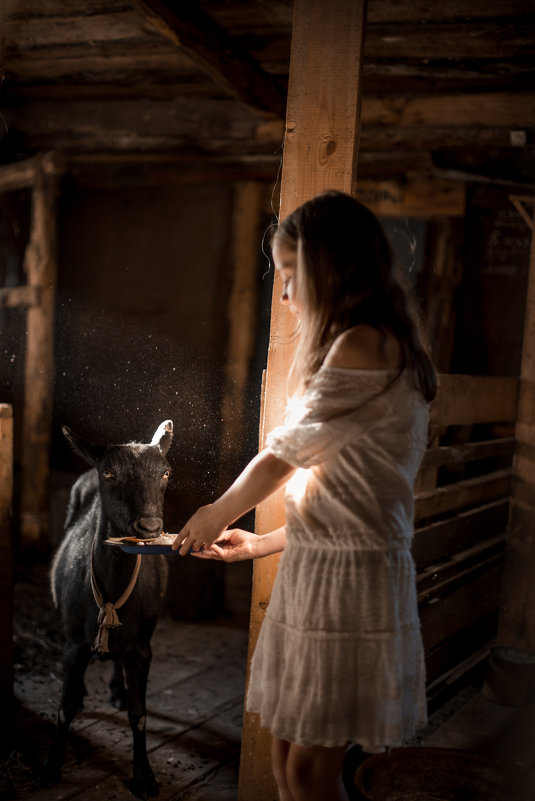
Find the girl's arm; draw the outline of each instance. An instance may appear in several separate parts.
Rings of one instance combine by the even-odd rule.
[[[263,535],[259,535],[239,529],[227,529],[210,548],[202,551],[194,552],[192,555],[198,558],[234,562],[264,557],[284,550],[286,543],[286,532],[284,526],[276,530]]]
[[[212,504],[199,508],[177,535],[172,547],[184,556],[191,547],[196,552],[203,546],[208,549],[229,525],[284,485],[296,469],[265,449],[253,459],[228,490]]]

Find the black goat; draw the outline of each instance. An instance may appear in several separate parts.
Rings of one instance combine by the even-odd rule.
[[[73,447],[93,468],[78,479],[72,488],[65,523],[65,537],[54,559],[51,572],[51,585],[54,601],[61,614],[65,637],[63,661],[64,681],[57,721],[56,736],[46,763],[43,778],[49,784],[59,779],[64,759],[68,729],[73,718],[82,705],[85,692],[84,675],[92,650],[106,653],[114,660],[114,674],[110,684],[113,702],[127,708],[133,739],[134,792],[141,797],[158,795],[158,786],[147,757],[145,732],[147,679],[151,660],[151,638],[157,622],[167,584],[167,561],[162,555],[136,556],[104,543],[110,537],[134,536],[149,540],[161,535],[163,499],[170,472],[166,456],[172,440],[173,424],[168,420],[160,425],[150,444],[131,443],[123,445],[99,446],[85,441],[64,426],[63,432]]]

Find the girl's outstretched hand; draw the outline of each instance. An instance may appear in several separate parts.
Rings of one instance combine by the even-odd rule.
[[[216,539],[222,534],[226,527],[224,523],[217,514],[215,504],[210,504],[199,507],[182,529],[177,535],[172,545],[173,550],[179,550],[180,555],[186,555],[192,548],[194,552],[200,551],[202,547],[209,548]]]
[[[203,559],[221,560],[227,562],[235,562],[255,558],[258,544],[258,535],[239,529],[229,529],[224,531],[218,539],[210,547],[200,551],[192,552],[193,556]]]

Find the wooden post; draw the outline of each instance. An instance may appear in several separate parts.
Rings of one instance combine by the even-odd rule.
[[[319,0],[295,0],[281,194],[281,219],[301,204],[327,189],[335,189],[355,193],[360,111],[360,84],[367,0],[345,0],[332,4]],[[282,420],[286,399],[286,380],[293,350],[293,319],[279,302],[281,287],[277,277],[274,286],[270,343],[263,401],[260,444],[263,445],[265,435]],[[261,728],[258,716],[245,713],[238,796],[239,801],[275,801],[277,793],[271,767],[269,732]],[[249,645],[249,664],[269,600],[279,558],[274,556],[257,561],[254,566]],[[284,518],[282,493],[276,493],[257,509],[257,533],[263,534],[280,526]]]
[[[226,465],[232,464],[231,454],[235,453],[242,427],[240,411],[243,407],[244,397],[251,360],[253,356],[256,330],[257,282],[257,256],[259,249],[259,226],[263,186],[257,182],[250,181],[237,183],[234,204],[232,258],[233,267],[232,286],[228,309],[229,333],[221,416],[222,420],[221,445],[221,476],[222,490],[226,489],[230,478]]]
[[[532,230],[530,258],[517,412],[513,474],[507,537],[505,565],[501,588],[497,638],[491,653],[483,693],[492,701],[509,706],[526,706],[535,702],[535,545],[535,472],[533,468],[535,449],[535,203],[533,198],[510,198]],[[534,205],[530,216],[525,208],[524,201]]]
[[[529,276],[524,327],[514,464],[514,477],[510,515],[505,572],[503,582],[497,646],[518,649],[535,656],[535,475],[534,465],[535,445],[535,204],[531,222],[532,232]],[[535,680],[532,687],[535,693]]]
[[[0,617],[0,704],[8,724],[13,711],[13,673],[12,612],[13,608],[12,597],[13,584],[11,526],[13,474],[13,418],[12,407],[7,404],[0,404],[0,607],[2,611]]]
[[[56,220],[55,209],[56,187],[56,160],[49,154],[36,160],[33,187],[30,238],[25,253],[24,265],[28,285],[37,295],[39,302],[28,307],[25,363],[22,453],[21,457],[22,475],[21,498],[21,550],[45,550],[48,540],[49,516],[48,492],[49,470],[49,455],[52,413],[54,372],[54,334],[56,275]]]

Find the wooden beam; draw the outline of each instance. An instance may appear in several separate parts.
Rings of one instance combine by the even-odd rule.
[[[22,451],[21,460],[22,475],[21,496],[21,550],[45,551],[48,544],[49,510],[49,463],[54,377],[54,331],[56,275],[56,228],[55,201],[58,166],[53,154],[48,154],[37,159],[32,196],[30,239],[25,251],[24,264],[28,285],[40,298],[39,305],[30,306],[27,313],[26,354],[25,359]]]
[[[427,492],[417,493],[415,499],[415,520],[421,520],[433,517],[472,506],[489,503],[495,500],[509,497],[511,485],[511,469],[503,469],[484,475],[440,487]]]
[[[534,223],[533,219],[534,213],[532,207],[531,215],[528,211],[525,206],[526,203],[533,207],[534,206],[535,198],[531,197],[513,195],[509,198],[528,226],[533,232],[534,228]]]
[[[535,210],[532,228],[529,275],[526,302],[516,434],[516,446],[514,462],[514,476],[505,574],[503,580],[497,646],[515,648],[535,655],[535,422]]]
[[[6,165],[0,167],[0,192],[14,191],[24,189],[32,186],[34,180],[35,168],[36,163],[35,158],[30,158],[17,163]]]
[[[406,59],[480,59],[518,59],[532,56],[535,39],[532,20],[511,18],[503,20],[443,20],[430,21],[423,24],[419,21],[370,24],[366,44],[365,58],[398,61]],[[413,5],[409,3],[397,5]]]
[[[449,590],[464,583],[467,574],[472,574],[474,570],[482,570],[491,562],[502,560],[505,542],[505,529],[498,534],[493,537],[488,537],[475,543],[470,543],[467,548],[460,552],[454,553],[444,553],[440,563],[432,566],[418,574],[416,584],[419,597],[429,600],[437,597],[441,597],[445,589]]]
[[[157,42],[159,37],[143,25],[144,21],[134,9],[123,3],[123,9],[115,11],[110,4],[101,4],[100,8],[86,9],[77,13],[70,1],[68,7],[53,9],[54,4],[31,11],[26,3],[24,10],[9,16],[5,24],[5,47],[7,53],[31,51],[32,55],[41,49],[45,49],[57,55],[55,48],[63,48],[64,54],[68,55],[72,46],[80,46],[81,53],[107,44],[133,47],[145,40]],[[15,4],[12,11],[16,11]]]
[[[258,284],[257,273],[260,232],[259,228],[263,190],[263,184],[251,181],[237,183],[234,202],[232,248],[232,285],[227,314],[229,329],[221,414],[221,474],[225,484],[220,491],[227,488],[229,480],[229,465],[236,465],[236,454],[240,453],[241,445],[238,440],[243,431],[241,411],[244,407],[245,393],[257,330],[257,304]]]
[[[513,454],[515,441],[513,437],[505,437],[499,439],[467,443],[450,446],[443,446],[432,448],[426,451],[421,465],[423,469],[433,466],[435,467],[454,464],[464,464],[471,461],[493,458],[512,458]]]
[[[377,215],[385,217],[414,217],[419,218],[464,217],[466,188],[461,184],[452,182],[411,179],[405,182],[360,180],[356,190],[357,197]]]
[[[273,113],[280,117],[284,117],[286,102],[285,93],[274,78],[267,75],[247,50],[243,48],[193,0],[180,3],[178,14],[172,8],[174,4],[160,0],[131,0],[147,21],[163,35],[184,51],[205,70],[209,73],[219,86],[252,107]]]
[[[446,639],[453,636],[462,628],[496,611],[498,602],[500,579],[503,567],[503,557],[495,556],[488,565],[473,568],[473,576],[465,576],[462,582],[453,583],[452,588],[444,587],[434,595],[426,594],[420,601],[419,610],[425,651],[428,652]]]
[[[13,584],[12,561],[12,533],[11,529],[13,476],[13,408],[7,404],[0,404],[0,607],[2,611],[0,618],[0,701],[2,708],[6,713],[8,726],[13,714],[13,666],[12,613],[13,609],[12,600]]]
[[[40,101],[14,109],[3,109],[2,113],[13,135],[17,135],[25,146],[39,150],[58,149],[65,153],[80,153],[86,151],[157,151],[181,149],[185,152],[212,154],[266,152],[269,143],[255,144],[255,133],[258,119],[250,109],[230,98],[206,98],[176,97],[171,100],[143,100],[125,99],[119,103],[108,98],[102,101],[95,99],[69,103]]]
[[[386,87],[396,86],[400,95],[408,95],[429,94],[434,90],[443,94],[491,91],[529,91],[533,85],[535,73],[535,65],[530,61],[522,62],[506,59],[478,60],[476,53],[469,58],[449,61],[443,58],[399,59],[365,59],[364,78],[367,94],[371,96],[384,94]]]
[[[533,10],[530,0],[472,0],[468,6],[465,0],[448,0],[447,6],[437,3],[430,3],[426,0],[411,0],[410,2],[394,3],[390,0],[374,0],[370,7],[368,17],[370,23],[393,22],[422,22],[443,21],[446,17],[451,20],[482,19],[497,17],[505,17],[525,14]]]
[[[423,94],[410,97],[405,96],[367,97],[362,106],[362,126],[363,132],[368,125],[385,125],[405,128],[426,126],[470,128],[470,126],[496,128],[522,128],[533,126],[535,119],[535,98],[532,92],[489,92],[445,94],[437,92],[433,95]]]
[[[280,218],[284,218],[299,205],[325,190],[332,188],[354,193],[356,183],[356,169],[359,133],[360,85],[366,12],[366,0],[342,0],[332,5],[320,0],[296,0],[295,4],[281,190]],[[286,380],[293,349],[292,333],[294,324],[280,302],[280,281],[275,279],[271,332],[263,405],[261,438],[282,420],[286,396]],[[240,801],[272,801],[277,795],[271,767],[269,732],[260,728],[258,716],[245,713],[238,797]],[[249,661],[252,656],[277,569],[277,557],[271,557],[255,562],[251,611]],[[259,506],[256,517],[257,533],[263,534],[280,526],[284,518],[282,495],[278,493]]]
[[[138,97],[151,97],[148,86],[153,85],[154,97],[164,92],[168,96],[177,96],[177,84],[181,85],[181,92],[188,95],[196,86],[201,93],[209,92],[212,96],[221,92],[208,75],[197,67],[188,56],[170,43],[163,42],[160,37],[151,40],[139,41],[114,42],[96,47],[86,40],[85,44],[48,46],[41,49],[31,50],[31,59],[25,51],[15,50],[9,52],[9,63],[10,73],[17,76],[18,83],[6,87],[3,96],[4,104],[12,98],[33,99],[64,94],[68,96],[79,87],[78,97],[95,94],[92,90],[93,85],[100,96],[117,96],[133,94]],[[50,83],[43,85],[38,81],[44,73]],[[169,81],[169,75],[173,79],[166,91],[163,85]],[[117,86],[117,75],[126,86]],[[86,76],[88,83],[84,83],[76,76]],[[39,26],[43,27],[43,20],[39,17]],[[133,83],[139,88],[135,93]],[[131,57],[135,48],[136,58]]]
[[[146,150],[156,151],[181,149],[186,152],[239,154],[259,152],[271,155],[280,145],[285,134],[290,143],[293,133],[291,125],[284,135],[284,126],[277,120],[271,120],[269,125],[260,123],[254,111],[230,97],[218,98],[179,93],[171,97],[123,97],[120,102],[108,94],[101,98],[90,96],[65,100],[43,97],[31,102],[4,106],[2,113],[9,128],[27,150],[60,149],[65,152]],[[432,96],[367,97],[363,101],[360,146],[363,150],[380,153],[400,151],[413,152],[474,147],[511,149],[511,131],[526,129],[535,116],[535,102],[528,92],[461,94],[442,95],[438,92]],[[329,171],[339,160],[329,157],[323,166]]]
[[[427,334],[436,368],[444,373],[450,372],[454,346],[458,287],[462,284],[463,264],[462,254],[464,226],[464,219],[458,220],[451,219],[451,214],[446,219],[434,220],[426,227],[424,264],[420,290],[423,300],[422,306],[423,316],[426,321]],[[433,198],[429,197],[429,207],[433,208]],[[463,198],[465,188],[463,184],[458,184],[463,190]]]
[[[0,289],[0,308],[5,308],[28,307],[39,305],[40,299],[40,291],[38,287],[25,285],[18,287],[9,287]]]
[[[416,529],[412,547],[412,553],[417,569],[420,570],[439,563],[449,556],[467,549],[481,541],[499,534],[503,535],[506,529],[508,516],[509,502],[506,498],[465,511],[453,517]]]
[[[153,187],[195,183],[216,184],[220,182],[235,183],[260,182],[264,185],[275,183],[280,163],[280,156],[257,154],[226,157],[192,154],[188,157],[183,154],[166,154],[161,152],[147,153],[106,153],[73,154],[68,160],[69,175],[79,186],[106,188]]]

